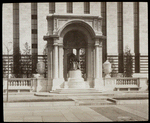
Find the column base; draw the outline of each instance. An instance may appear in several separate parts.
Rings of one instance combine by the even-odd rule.
[[[94,83],[93,78],[87,78],[87,81],[89,85],[89,88],[94,88]]]
[[[47,91],[48,92],[52,90],[52,79],[50,79],[48,78]]]
[[[64,78],[56,78],[52,80],[53,85],[52,86],[52,90],[56,90],[57,89],[65,87],[64,86]]]
[[[102,78],[95,78],[94,81],[94,88],[99,91],[104,91],[104,87],[103,80]]]

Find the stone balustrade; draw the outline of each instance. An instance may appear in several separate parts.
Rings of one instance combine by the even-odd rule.
[[[138,85],[138,78],[118,78],[120,79],[116,79],[116,85]]]
[[[19,93],[21,89],[22,90],[29,90],[30,92],[35,90],[34,86],[35,84],[34,85],[35,81],[34,83],[35,79],[36,78],[12,78],[8,79],[9,80],[5,79],[5,81],[3,83],[3,90],[7,90],[7,82],[8,80],[8,89],[11,90],[18,90]]]

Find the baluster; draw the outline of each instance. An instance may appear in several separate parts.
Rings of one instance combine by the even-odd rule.
[[[29,80],[29,86],[31,86],[31,80]]]
[[[23,87],[24,83],[22,80],[22,85]]]
[[[20,86],[20,80],[18,83],[18,86]]]
[[[15,86],[18,86],[18,79],[15,83]]]
[[[24,87],[25,85],[25,79],[24,81]]]
[[[25,86],[29,86],[29,82],[30,81],[26,80],[27,85]]]
[[[27,80],[25,80],[25,86],[27,86]]]
[[[13,86],[17,86],[17,79],[14,83],[13,81]]]
[[[133,85],[134,81],[135,80],[131,79],[131,85]]]
[[[138,79],[136,79],[135,82],[136,85],[138,85]]]
[[[10,83],[10,86],[12,86],[12,80]]]

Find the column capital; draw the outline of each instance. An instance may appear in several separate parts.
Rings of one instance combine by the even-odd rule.
[[[63,47],[63,43],[58,43],[59,48],[60,47]]]
[[[53,38],[53,45],[57,46],[56,45],[58,46],[59,45],[59,41],[58,38]]]
[[[95,42],[95,46],[99,46],[100,43],[98,38],[97,40],[96,38]]]

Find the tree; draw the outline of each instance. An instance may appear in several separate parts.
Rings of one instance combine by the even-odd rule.
[[[22,53],[23,58],[21,60],[21,64],[22,74],[26,76],[28,78],[32,77],[32,71],[31,67],[32,63],[32,57],[30,53],[31,50],[30,47],[27,42],[24,44],[23,55]]]
[[[132,77],[133,72],[132,67],[133,69],[133,60],[132,55],[130,51],[131,51],[128,46],[126,46],[124,56],[125,61],[124,66],[125,69],[124,72],[125,77]]]
[[[116,77],[117,75],[117,71],[115,70],[115,66],[116,67],[114,63],[114,59],[111,57],[109,57],[108,60],[111,64],[111,66],[112,70],[110,74],[111,74],[111,77]]]
[[[17,78],[21,78],[22,76],[21,72],[22,74],[21,70],[22,72],[21,65],[21,52],[18,53],[14,54],[14,64],[13,69],[14,67],[13,71],[14,77]]]
[[[47,43],[46,43],[43,50],[43,59],[42,59],[45,64],[45,68],[46,70],[47,58],[47,49],[48,51],[47,47]],[[45,71],[44,76],[46,79],[47,73],[45,69]]]

